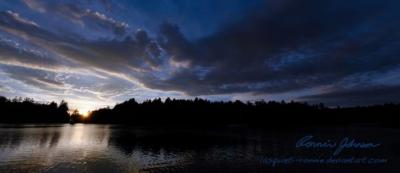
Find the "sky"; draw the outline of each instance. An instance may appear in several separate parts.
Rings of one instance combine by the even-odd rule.
[[[191,99],[197,97],[213,100],[241,100],[245,101],[266,100],[306,101],[312,103],[323,102],[329,105],[338,105],[345,106],[400,102],[400,1],[396,0],[231,0],[69,0],[0,0],[0,95],[10,98],[19,97],[29,97],[41,102],[66,100],[73,109],[78,109],[82,112],[113,105],[131,98],[141,101],[148,99],[168,97],[182,99]]]

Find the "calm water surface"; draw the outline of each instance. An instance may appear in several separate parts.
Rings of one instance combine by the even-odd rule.
[[[335,172],[339,171],[366,172],[399,172],[400,134],[398,130],[382,128],[315,128],[279,131],[273,130],[254,130],[234,128],[219,130],[162,130],[133,128],[121,126],[101,125],[66,124],[62,125],[0,125],[0,172],[130,172],[249,172],[298,172],[306,170],[310,172]],[[344,138],[355,139],[359,141],[380,143],[379,147],[368,149],[352,149],[344,150],[340,155],[334,157],[343,158],[350,157],[380,159],[373,163],[349,163],[345,164],[309,163],[305,161],[289,163],[271,164],[272,159],[295,157],[296,158],[327,158],[331,157],[333,149],[315,148],[301,149],[295,147],[298,140],[307,135],[313,136],[315,140],[321,140],[340,141]]]

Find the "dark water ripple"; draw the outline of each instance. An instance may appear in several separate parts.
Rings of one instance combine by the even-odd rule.
[[[230,129],[196,130],[179,130],[145,129],[108,125],[86,125],[80,124],[72,125],[66,124],[64,125],[0,125],[0,172],[82,172],[128,172],[132,173],[146,172],[151,173],[184,172],[221,172],[225,173],[236,172],[323,172],[377,172],[396,172],[400,162],[399,133],[398,129],[372,128],[323,128],[287,130],[263,130],[234,128]],[[297,164],[272,167],[264,162],[265,157],[283,157],[292,155],[305,156],[315,156],[322,157],[331,153],[320,150],[309,150],[299,151],[294,148],[294,144],[298,139],[307,134],[311,134],[323,138],[329,138],[338,139],[344,136],[356,137],[361,140],[372,140],[381,142],[384,146],[375,151],[361,152],[355,151],[344,152],[343,156],[354,156],[383,157],[389,160],[387,164],[367,165],[305,165]]]

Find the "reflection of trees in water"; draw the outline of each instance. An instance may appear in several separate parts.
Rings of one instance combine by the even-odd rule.
[[[65,172],[63,165],[68,167],[68,165],[75,165],[75,167],[83,167],[92,165],[95,170],[105,164],[105,170],[115,170],[114,167],[119,168],[107,158],[103,156],[108,150],[108,130],[107,126],[101,126],[101,128],[95,128],[98,126],[84,125],[77,125],[71,126],[70,124],[56,127],[50,126],[45,126],[25,125],[13,127],[0,127],[0,172],[47,172],[42,170],[60,169]],[[121,157],[120,153],[117,157]]]
[[[26,145],[34,146],[38,146],[41,148],[51,148],[56,147],[58,143],[62,134],[61,134],[60,130],[54,129],[56,130],[51,130],[39,128],[1,128],[0,133],[0,146],[2,146],[2,148],[6,147],[11,148],[15,148],[20,147]]]
[[[116,130],[116,129],[112,131],[109,140],[109,144],[115,146],[116,146],[116,148],[120,150],[127,155],[131,155],[134,149],[135,150],[137,147],[137,143],[136,134],[130,131],[124,130]]]
[[[9,130],[3,131],[5,130],[0,130],[0,144],[1,148],[13,146],[17,146],[20,145],[21,142],[23,137],[23,133],[19,131],[15,132],[12,131],[14,130]]]
[[[26,146],[35,147],[41,149],[50,149],[55,148],[68,149],[84,147],[102,148],[106,148],[108,143],[109,134],[109,130],[106,125],[101,128],[94,128],[95,126],[91,127],[91,125],[66,125],[53,127],[53,126],[46,127],[44,126],[29,126],[25,127],[25,129],[23,125],[17,128],[11,127],[0,127],[0,144],[4,150],[5,147],[16,148],[23,148]]]
[[[135,149],[139,149],[150,152],[154,153],[158,153],[162,150],[166,152],[178,152],[197,151],[201,152],[209,150],[216,147],[235,146],[246,148],[253,147],[256,142],[255,139],[250,139],[244,136],[235,136],[227,134],[221,133],[217,135],[213,133],[212,129],[210,132],[206,133],[199,131],[194,131],[190,130],[186,131],[181,131],[163,132],[160,130],[155,130],[144,134],[141,132],[135,132],[128,130],[113,130],[110,136],[110,144],[119,148],[123,151],[129,156]]]
[[[51,148],[55,147],[58,143],[60,136],[61,136],[59,132],[56,132],[55,134],[54,132],[50,139],[50,143],[49,147]]]
[[[198,131],[178,132],[164,132],[156,130],[146,134],[140,133],[139,134],[128,130],[114,130],[110,138],[110,144],[122,151],[127,157],[135,157],[139,155],[143,161],[147,156],[152,158],[144,164],[143,171],[148,171],[153,172],[162,171],[182,170],[184,167],[203,164],[207,165],[214,164],[219,164],[221,165],[227,162],[237,162],[241,164],[250,160],[254,161],[261,147],[260,141],[241,136],[236,136],[222,132],[217,135],[213,134],[213,131],[206,133]]]
[[[175,130],[153,129],[137,129],[124,126],[90,125],[75,124],[55,127],[0,128],[0,164],[9,166],[0,166],[0,172],[6,168],[11,168],[16,172],[40,172],[45,166],[57,171],[64,168],[56,166],[67,163],[79,168],[89,170],[117,172],[121,169],[126,172],[134,172],[140,170],[144,172],[266,172],[271,171],[270,167],[261,164],[260,159],[266,156],[279,156],[297,154],[311,154],[307,151],[299,152],[295,151],[293,144],[303,135],[310,133],[310,131],[283,131],[247,130],[240,128],[233,130],[220,130],[216,129],[202,130]],[[394,156],[394,145],[400,143],[388,138],[398,135],[398,133],[380,135],[377,130],[375,134],[357,131],[351,132],[343,130],[343,134],[358,136],[363,140],[374,139],[394,142],[385,142],[385,149],[376,151],[378,156],[381,152],[390,156]],[[342,137],[335,128],[330,132],[317,130],[312,133],[323,138]],[[18,165],[26,165],[21,167]],[[28,165],[36,165],[31,167]]]

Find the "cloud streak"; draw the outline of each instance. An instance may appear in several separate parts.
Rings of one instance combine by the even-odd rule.
[[[362,104],[363,105],[380,104],[385,103],[400,102],[400,96],[399,92],[400,87],[399,85],[389,86],[381,85],[377,85],[379,86],[362,87],[339,90],[331,92],[306,96],[302,97],[302,99],[320,102],[322,101],[329,104],[329,103],[334,104],[341,101],[346,100],[345,106],[354,106]]]
[[[287,93],[295,93],[291,99],[328,101],[337,104],[354,103],[358,100],[348,97],[352,93],[363,92],[365,88],[355,88],[360,85],[361,78],[369,77],[380,78],[389,71],[396,69],[400,64],[399,54],[400,35],[398,18],[400,14],[396,8],[400,5],[398,1],[390,0],[383,3],[377,0],[355,1],[336,0],[332,1],[307,0],[303,1],[288,0],[278,1],[266,1],[245,14],[238,15],[236,20],[229,20],[229,23],[221,23],[217,29],[201,34],[181,31],[185,26],[176,25],[167,18],[159,24],[157,32],[143,29],[132,31],[129,27],[133,22],[120,14],[102,10],[98,7],[72,1],[49,1],[23,0],[25,11],[6,10],[0,13],[0,35],[0,56],[1,68],[9,77],[45,90],[58,90],[76,92],[86,91],[90,96],[107,100],[115,95],[119,96],[140,90],[152,93],[182,93],[178,96],[199,96],[212,97],[218,95],[242,96],[248,95],[256,97],[281,94],[288,98]],[[376,101],[393,100],[386,94],[392,91],[392,85],[370,81],[365,91],[377,91]],[[81,78],[74,81],[56,79],[57,74],[66,74],[68,70]],[[55,26],[64,23],[55,19],[67,19],[71,32],[64,32]],[[89,86],[82,78],[86,78],[95,83],[100,82],[101,87]],[[329,88],[329,92],[320,93],[321,88]],[[192,26],[198,26],[196,19],[192,18]],[[87,72],[94,75],[89,77],[82,74]],[[358,94],[360,105],[363,94]],[[307,90],[307,95],[298,95]],[[21,14],[33,14],[27,17]],[[116,19],[125,19],[125,23]],[[76,35],[73,31],[80,31]]]
[[[73,3],[63,3],[52,1],[47,2],[35,0],[24,0],[23,2],[31,9],[41,13],[47,13],[51,15],[54,14],[62,17],[72,22],[80,25],[84,27],[88,27],[91,29],[102,31],[111,31],[117,35],[122,35],[126,34],[129,26],[127,23],[118,21],[103,14],[97,11],[94,11],[89,9],[85,9]]]

